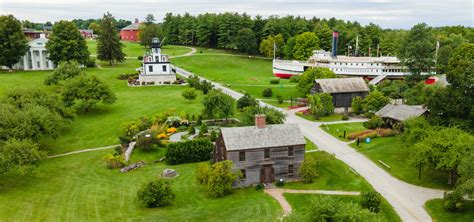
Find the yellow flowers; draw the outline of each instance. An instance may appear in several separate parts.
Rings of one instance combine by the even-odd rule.
[[[178,130],[174,127],[171,127],[167,129],[166,132],[172,134],[172,133],[176,133],[177,131]]]

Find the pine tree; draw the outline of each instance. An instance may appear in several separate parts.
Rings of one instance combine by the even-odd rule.
[[[125,55],[122,50],[123,45],[120,41],[119,36],[115,27],[115,20],[113,16],[108,12],[103,16],[100,25],[100,31],[98,39],[97,49],[98,59],[104,61],[108,61],[109,65],[113,66],[117,62],[123,62],[125,59]]]
[[[19,62],[21,58],[26,52],[28,48],[27,41],[25,36],[21,30],[21,23],[11,15],[6,16],[0,16],[0,66],[4,65],[12,69],[13,65]]]

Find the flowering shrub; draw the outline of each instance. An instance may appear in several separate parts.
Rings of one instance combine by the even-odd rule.
[[[107,154],[107,155],[103,157],[104,162],[105,161],[107,168],[111,169],[123,167],[125,164],[125,162],[123,156],[119,154]]]
[[[174,127],[171,127],[166,130],[167,133],[172,133],[170,134],[175,133],[177,132],[177,129]]]
[[[350,133],[347,138],[351,140],[358,139],[356,138],[363,139],[369,138],[386,137],[393,136],[398,134],[398,131],[397,131],[390,129],[376,128],[378,129],[372,130],[370,129],[356,132]]]
[[[161,133],[159,134],[158,134],[157,138],[160,139],[165,139],[169,136],[165,133]]]

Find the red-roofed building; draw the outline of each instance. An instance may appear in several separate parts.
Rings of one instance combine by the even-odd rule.
[[[121,40],[126,41],[134,42],[138,42],[139,40],[139,32],[140,32],[139,28],[140,24],[138,20],[139,19],[135,19],[135,22],[132,24],[121,29],[120,34]]]

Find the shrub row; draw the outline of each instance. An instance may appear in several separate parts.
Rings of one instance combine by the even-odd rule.
[[[348,139],[353,140],[358,138],[361,139],[371,138],[382,137],[386,137],[393,136],[398,134],[398,131],[390,129],[386,129],[378,128],[379,129],[371,130],[372,129],[357,132],[351,133],[348,135]]]
[[[172,165],[184,163],[188,163],[205,161],[210,160],[214,145],[210,140],[206,139],[196,139],[182,142],[172,143],[169,144],[165,155],[168,162],[168,164]]]

